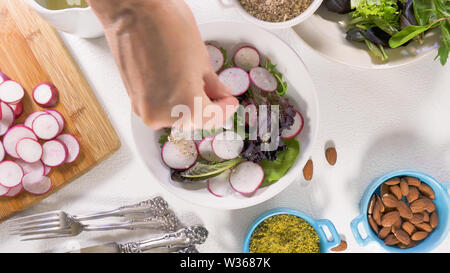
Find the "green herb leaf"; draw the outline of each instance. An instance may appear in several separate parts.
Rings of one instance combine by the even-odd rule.
[[[228,59],[228,55],[226,49],[225,50],[222,46],[220,49],[220,50],[222,53],[224,57],[224,64],[220,70],[218,71],[220,72],[228,68],[234,67],[235,66],[233,62],[233,61]]]
[[[438,19],[435,12],[434,13],[435,9],[434,1],[430,0],[413,0],[413,7],[415,15],[417,21],[420,26],[426,26],[430,24]]]
[[[425,32],[430,29],[433,25],[424,26],[420,26],[410,25],[394,35],[393,35],[389,41],[389,44],[391,48],[395,48],[399,47],[413,39],[415,37]]]
[[[274,75],[278,82],[278,85],[276,93],[281,96],[283,96],[286,94],[288,86],[287,82],[284,81],[284,77],[283,76],[280,72],[276,71],[276,67],[277,65],[270,63],[272,62],[268,59],[267,59],[265,64],[265,68],[273,75]]]
[[[264,170],[265,177],[260,187],[265,187],[270,185],[276,182],[282,178],[291,167],[294,163],[298,156],[300,152],[300,146],[299,142],[295,139],[287,139],[283,141],[287,148],[287,149],[277,154],[277,159],[274,161],[262,160],[261,165]]]
[[[169,127],[168,129],[164,129],[164,133],[160,136],[159,141],[159,143],[161,147],[162,148],[167,141],[168,143],[168,138],[171,132],[171,130]]]

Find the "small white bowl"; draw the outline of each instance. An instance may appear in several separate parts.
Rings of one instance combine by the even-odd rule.
[[[157,183],[173,194],[192,203],[210,208],[229,209],[238,209],[253,206],[265,201],[277,195],[302,175],[302,169],[309,158],[312,148],[317,137],[319,117],[318,101],[314,84],[300,57],[284,42],[273,34],[252,24],[231,22],[218,22],[205,24],[199,26],[203,41],[215,41],[228,50],[229,57],[233,55],[232,48],[240,44],[251,44],[257,48],[263,56],[270,58],[273,64],[277,64],[277,68],[283,75],[288,84],[287,95],[294,106],[301,111],[305,121],[305,127],[297,138],[300,142],[301,151],[296,161],[287,173],[277,182],[269,186],[258,189],[254,195],[247,197],[235,192],[223,198],[216,197],[209,192],[205,183],[179,183],[171,180],[169,170],[161,160],[161,149],[158,141],[161,133],[153,130],[146,126],[137,115],[132,114],[132,130],[137,150],[154,179],[148,183]]]
[[[240,14],[248,21],[255,24],[268,29],[278,29],[289,28],[298,24],[304,21],[314,14],[317,9],[321,6],[323,0],[314,0],[308,8],[302,13],[296,17],[290,20],[283,22],[269,22],[261,20],[249,14],[242,6],[239,2],[239,0],[219,0],[219,3],[225,8],[233,8],[237,9]]]
[[[103,36],[104,34],[103,28],[100,22],[90,7],[84,8],[71,8],[59,10],[52,10],[45,8],[42,4],[45,0],[26,0],[29,6],[35,10],[38,14],[57,29],[64,32],[75,35],[82,38],[95,38]]]

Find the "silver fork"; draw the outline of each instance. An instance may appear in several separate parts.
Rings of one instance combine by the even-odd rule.
[[[24,241],[46,239],[68,237],[73,237],[78,235],[84,231],[104,231],[122,229],[132,230],[139,229],[160,229],[168,231],[175,231],[179,225],[179,222],[175,215],[171,212],[167,212],[165,216],[154,216],[143,219],[134,219],[126,222],[97,225],[93,225],[85,224],[69,215],[63,212],[58,212],[57,217],[45,223],[41,223],[18,226],[10,229],[10,235],[19,235],[23,237],[32,236],[34,237],[22,239]],[[42,236],[35,236],[36,235],[44,235]]]

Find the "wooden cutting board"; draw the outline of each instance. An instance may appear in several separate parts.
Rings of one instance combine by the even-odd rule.
[[[0,222],[13,214],[29,207],[62,188],[62,187],[85,173],[119,149],[120,141],[110,122],[98,102],[90,87],[56,31],[21,0],[0,0],[0,70],[14,80],[20,83],[26,90],[26,95],[23,101],[24,105],[24,113],[16,123],[21,123],[28,114],[41,108],[34,103],[31,97],[32,89],[40,82],[49,81],[56,85],[60,92],[60,100],[55,109],[61,112],[66,120],[66,126],[64,132],[75,135],[81,143],[81,154],[75,162],[53,169],[50,175],[53,182],[53,188],[51,192],[43,196],[36,196],[23,192],[15,198],[0,197]]]

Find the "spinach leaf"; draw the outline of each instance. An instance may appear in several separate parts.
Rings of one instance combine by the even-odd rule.
[[[294,163],[297,158],[300,151],[300,146],[299,142],[295,139],[287,139],[283,140],[284,144],[288,147],[283,151],[277,154],[277,159],[274,161],[263,160],[260,164],[264,170],[265,177],[260,187],[265,187],[270,185],[276,182],[282,178]]]
[[[423,26],[419,26],[411,25],[403,29],[403,30],[392,36],[390,40],[389,39],[389,44],[391,48],[395,48],[399,47],[408,42],[415,37],[429,30],[433,25],[434,24],[429,24],[431,25]]]
[[[194,166],[187,170],[183,171],[174,171],[172,174],[172,180],[179,182],[193,182],[202,181],[216,176],[222,173],[227,170],[232,168],[244,160],[239,157],[235,159],[217,163],[212,163],[214,164],[203,162],[197,162]]]

